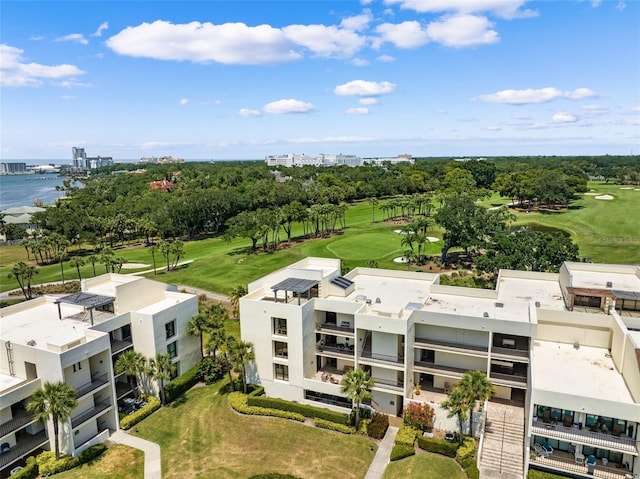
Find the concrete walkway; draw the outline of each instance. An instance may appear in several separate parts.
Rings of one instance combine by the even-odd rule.
[[[385,435],[378,447],[378,449],[365,477],[365,479],[381,479],[385,471],[387,465],[390,461],[390,454],[394,444],[395,438],[399,428],[390,425]]]
[[[109,441],[121,444],[140,450],[144,452],[144,479],[161,479],[161,454],[160,445],[129,434],[123,430],[119,430],[110,435]]]

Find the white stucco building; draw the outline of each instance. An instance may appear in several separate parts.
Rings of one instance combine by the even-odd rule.
[[[119,427],[117,401],[132,393],[125,374],[115,375],[114,364],[119,354],[133,348],[149,359],[159,353],[169,353],[179,375],[195,364],[200,359],[199,338],[186,334],[186,324],[197,311],[198,304],[196,295],[180,293],[173,286],[139,277],[116,274],[108,274],[82,281],[82,292],[63,296],[44,296],[0,310],[0,442],[5,450],[0,456],[0,471],[8,470],[21,459],[38,449],[54,449],[53,423],[37,424],[24,408],[32,394],[46,382],[64,381],[75,388],[78,402],[69,419],[60,429],[61,452],[75,455],[90,446],[103,441]]]
[[[559,274],[501,271],[494,291],[439,285],[439,274],[359,268],[341,276],[339,259],[307,258],[249,284],[247,295],[240,301],[242,338],[254,344],[255,364],[249,379],[264,386],[267,395],[312,404],[349,409],[350,403],[339,390],[342,373],[353,368],[363,368],[374,378],[372,407],[389,414],[398,415],[409,400],[425,400],[426,395],[414,396],[415,385],[420,384],[424,391],[447,392],[468,369],[484,371],[496,387],[495,403],[489,404],[489,411],[500,403],[519,410],[517,434],[499,440],[523,445],[513,453],[519,457],[510,477],[524,477],[529,466],[586,476],[589,467],[582,462],[593,456],[596,462],[596,477],[637,477],[639,472],[640,374],[640,268],[636,266],[565,263]],[[481,466],[481,474],[487,478],[504,468],[490,457]],[[544,443],[556,450],[554,455],[530,457],[536,443]],[[490,449],[487,428],[485,456],[497,454]]]

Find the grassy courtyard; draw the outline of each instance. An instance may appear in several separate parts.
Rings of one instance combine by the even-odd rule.
[[[386,468],[383,479],[440,479],[444,478],[451,479],[467,479],[466,474],[454,460],[447,457],[429,453],[422,453],[391,463]]]
[[[163,408],[135,427],[132,433],[161,445],[163,478],[208,477],[223,478],[246,478],[258,473],[277,472],[287,473],[308,479],[363,478],[374,456],[376,447],[373,442],[362,436],[345,435],[320,429],[284,419],[240,415],[231,410],[226,395],[222,391],[226,380],[211,386],[199,387],[188,392],[184,403]]]
[[[144,456],[143,452],[126,446],[117,444],[112,446],[100,457],[90,463],[84,464],[76,468],[56,475],[56,478],[63,479],[84,479],[89,477],[92,479],[139,479],[143,477],[144,473]]]

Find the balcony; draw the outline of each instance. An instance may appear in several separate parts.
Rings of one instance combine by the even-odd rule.
[[[593,432],[587,429],[580,429],[572,427],[566,427],[559,422],[555,423],[547,423],[540,421],[533,421],[531,430],[533,435],[542,436],[576,444],[586,445],[635,455],[639,454],[637,441],[625,435],[615,436],[609,433],[599,432]]]
[[[382,363],[387,363],[392,364],[398,366],[404,366],[404,358],[399,355],[388,355],[379,353],[375,353],[370,350],[362,350],[359,358],[367,362]]]
[[[106,374],[101,375],[94,379],[89,383],[87,383],[81,386],[76,388],[76,399],[86,395],[96,390],[109,382],[107,372]]]
[[[527,385],[527,377],[525,376],[512,375],[499,373],[491,372],[489,378],[494,385],[526,389]]]
[[[341,346],[335,345],[324,345],[316,347],[318,355],[323,356],[330,357],[353,360],[354,358],[354,350],[353,345],[348,346],[342,345]]]
[[[20,410],[13,414],[13,418],[7,422],[3,423],[0,427],[0,437],[3,437],[21,428],[34,421],[33,416],[28,413],[24,410]]]
[[[328,334],[345,337],[354,338],[354,328],[350,327],[348,322],[344,322],[341,326],[331,323],[316,323],[316,331],[319,333]]]
[[[571,455],[562,451],[555,450],[552,455],[547,457],[537,456],[531,460],[530,464],[535,467],[553,472],[571,473],[571,477],[597,478],[602,479],[619,479],[634,478],[627,469],[611,467],[611,462],[606,466],[602,465],[600,460],[597,461],[593,475],[588,474],[586,465],[580,464],[576,464],[575,458]]]
[[[111,407],[111,404],[107,401],[103,402],[95,405],[91,408],[83,412],[76,417],[72,418],[71,423],[73,429],[79,426],[85,422],[89,420]]]
[[[467,345],[453,342],[449,342],[430,339],[415,338],[414,346],[418,348],[463,354],[486,358],[488,354],[488,346]]]
[[[529,351],[525,350],[500,347],[493,346],[491,349],[492,358],[495,359],[511,360],[512,361],[529,363]]]
[[[431,374],[459,379],[468,371],[468,369],[460,368],[449,366],[442,365],[433,363],[434,362],[415,361],[415,371]]]
[[[112,356],[113,356],[130,348],[134,345],[131,340],[120,340],[110,339],[111,348],[111,352]]]
[[[26,434],[20,437],[16,445],[14,446],[8,451],[0,455],[0,470],[2,470],[6,467],[21,459],[33,451],[42,447],[49,442],[44,430],[39,433],[34,435]]]
[[[384,379],[376,377],[373,377],[374,383],[374,388],[384,389],[402,393],[404,392],[404,383],[402,380]]]

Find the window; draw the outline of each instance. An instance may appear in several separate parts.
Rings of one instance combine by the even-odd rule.
[[[279,364],[274,364],[275,374],[275,379],[286,381],[290,380],[289,379],[288,372],[288,366]]]
[[[287,320],[284,318],[278,318],[274,317],[273,319],[272,317],[273,325],[273,334],[277,335],[286,336],[287,334]]]
[[[175,319],[165,324],[166,339],[168,339],[176,335],[176,321]]]
[[[121,328],[122,340],[125,341],[131,341],[132,337],[131,330],[131,325],[127,324],[129,325],[126,325]]]
[[[169,355],[171,359],[176,358],[178,355],[177,341],[171,343],[167,345],[167,352]]]
[[[174,366],[170,372],[170,380],[172,380],[178,377],[180,373],[179,372],[179,367],[180,363],[179,362],[175,362],[173,366]]]
[[[287,359],[288,357],[288,344],[284,342],[276,341],[274,341],[274,355],[275,357]]]
[[[591,307],[599,308],[601,305],[601,298],[599,297],[576,295],[574,301],[574,306],[578,306]]]

